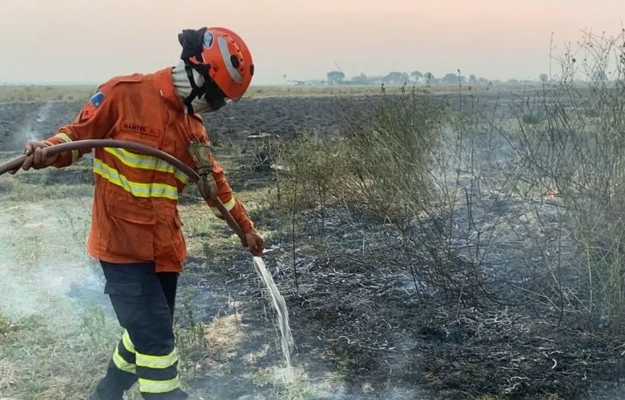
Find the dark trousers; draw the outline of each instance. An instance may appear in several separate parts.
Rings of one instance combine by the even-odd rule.
[[[173,320],[178,273],[155,273],[154,263],[116,264],[101,262],[106,281],[104,293],[109,295],[120,325],[124,328],[122,336],[114,351],[105,376],[100,382],[93,397],[99,400],[122,400],[124,391],[128,390],[138,381],[141,394],[145,400],[162,399],[185,399],[189,396],[180,389],[177,370],[178,360],[173,329]]]

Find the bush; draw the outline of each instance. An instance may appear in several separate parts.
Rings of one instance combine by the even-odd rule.
[[[459,199],[465,197],[460,184],[459,168],[467,162],[465,153],[468,148],[461,121],[449,113],[449,104],[441,98],[412,91],[397,96],[384,95],[379,102],[372,101],[369,109],[357,117],[350,117],[344,137],[334,140],[322,140],[313,135],[307,135],[290,143],[285,143],[278,162],[284,169],[279,183],[283,193],[281,205],[290,212],[292,232],[295,236],[295,224],[299,219],[306,223],[299,227],[310,231],[309,221],[299,211],[306,209],[319,210],[321,224],[317,238],[324,238],[324,222],[327,207],[339,204],[348,207],[353,218],[387,224],[395,227],[402,240],[389,239],[394,255],[403,259],[402,266],[410,270],[416,286],[426,287],[433,292],[441,291],[450,294],[449,298],[472,297],[467,293],[480,286],[478,260],[468,260],[452,237],[458,236],[454,213]]]
[[[281,180],[285,204],[291,204],[296,195],[298,208],[310,208],[321,207],[328,202],[340,202],[363,211],[383,220],[392,220],[406,225],[414,215],[428,208],[436,198],[431,166],[440,152],[440,139],[443,133],[442,125],[447,112],[443,105],[431,103],[427,97],[413,93],[396,96],[385,96],[380,103],[373,103],[370,109],[364,111],[371,118],[350,118],[345,134],[342,138],[323,140],[313,134],[304,135],[282,145],[282,150],[277,160],[277,169],[284,169]]]
[[[422,96],[414,92],[397,96],[385,96],[378,108],[370,111],[376,116],[372,121],[352,121],[346,134],[345,145],[346,151],[342,152],[347,176],[341,179],[344,200],[353,206],[367,211],[380,218],[406,226],[414,216],[431,210],[439,196],[435,183],[440,170],[433,171],[432,167],[441,156],[441,140],[443,136],[443,123],[447,116],[445,107],[435,101],[429,96]]]
[[[625,70],[623,47],[623,33],[612,39],[587,34],[576,51],[569,50],[559,59],[561,74],[536,97],[532,105],[526,104],[518,121],[519,129],[512,136],[519,141],[518,164],[523,166],[526,181],[538,191],[555,193],[562,200],[564,221],[561,228],[574,244],[576,251],[575,257],[567,257],[567,251],[563,245],[557,249],[565,268],[573,271],[573,277],[559,279],[558,283],[573,307],[580,307],[594,320],[606,320],[620,326],[625,307],[625,159],[625,90],[623,79]],[[529,115],[535,112],[536,104],[541,117],[539,123]],[[596,71],[601,71],[600,80]]]

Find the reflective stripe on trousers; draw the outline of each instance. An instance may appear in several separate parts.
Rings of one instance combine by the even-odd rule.
[[[119,323],[124,329],[121,338],[113,352],[106,375],[100,382],[96,390],[102,399],[121,400],[123,393],[131,388],[133,384],[138,383],[141,396],[147,400],[187,399],[187,394],[181,389],[178,373],[179,358],[175,345],[173,326],[173,315],[178,273],[156,273],[152,263],[112,264],[101,261],[106,281],[104,293],[109,295]]]
[[[112,359],[116,367],[122,371],[139,375],[138,379],[140,392],[156,394],[161,393],[166,393],[174,391],[180,387],[180,383],[177,373],[178,357],[176,349],[163,356],[155,356],[136,352],[133,345],[127,330],[124,330],[122,338],[115,349]]]
[[[113,362],[117,368],[125,372],[136,374],[136,354],[132,343],[128,334],[127,330],[124,330],[122,337],[115,349],[112,359]]]

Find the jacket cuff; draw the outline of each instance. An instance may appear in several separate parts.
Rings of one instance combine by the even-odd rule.
[[[246,217],[243,221],[239,222],[237,221],[242,230],[244,234],[254,231],[254,225],[252,221],[248,218]]]
[[[79,150],[73,150],[75,151],[60,153],[58,156],[57,160],[49,166],[60,168],[68,166],[74,163],[80,156]],[[65,132],[60,132],[55,135],[43,141],[46,146],[50,146],[72,142],[72,140]]]
[[[249,218],[245,208],[239,200],[235,200],[236,202],[234,207],[231,212],[233,217],[243,232],[244,233],[248,233],[254,230],[254,226],[253,222]]]
[[[235,221],[239,226],[244,233],[248,233],[254,230],[254,225],[252,221],[248,218],[247,213],[243,205],[239,200],[234,197],[230,197],[230,199],[224,203],[225,208],[227,209]],[[218,218],[223,220],[224,217],[214,203],[210,200],[206,200],[207,203],[211,208],[213,212]]]

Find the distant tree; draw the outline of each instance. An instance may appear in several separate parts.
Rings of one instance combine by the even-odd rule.
[[[423,76],[423,74],[419,71],[414,71],[410,73],[410,76],[416,81],[420,80]]]
[[[430,72],[426,72],[424,75],[424,79],[425,78],[427,83],[429,84],[437,82],[436,81],[436,79],[434,75]]]
[[[391,72],[385,76],[383,80],[383,82],[391,84],[402,84],[408,81],[409,80],[408,76],[410,76],[406,73],[398,72]]]
[[[458,75],[454,73],[447,73],[442,79],[443,82],[449,84],[458,83],[459,81]]]
[[[549,79],[547,74],[543,73],[541,73],[539,78],[542,83],[546,83],[548,80]]]
[[[331,71],[327,73],[327,77],[328,81],[332,84],[337,84],[342,83],[345,78],[345,74],[343,72],[339,71]]]
[[[472,83],[477,83],[477,77],[473,74],[472,73],[469,77],[469,82]]]
[[[369,84],[369,78],[364,73],[360,73],[362,74],[355,76],[351,78],[351,82],[358,85],[365,85]]]

